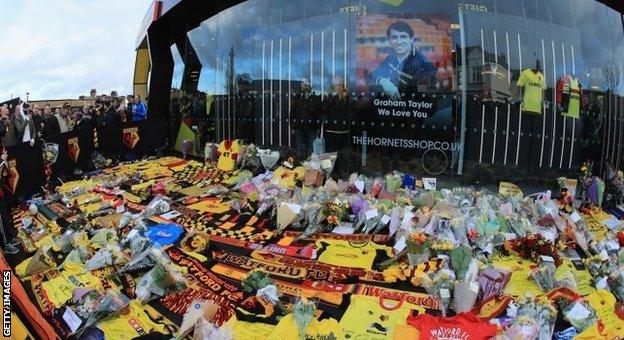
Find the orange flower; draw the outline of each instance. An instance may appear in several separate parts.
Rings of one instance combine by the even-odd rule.
[[[427,237],[425,234],[421,233],[411,233],[410,235],[410,239],[415,242],[419,244],[423,244],[426,242],[427,238]]]
[[[340,221],[336,215],[331,215],[327,217],[327,220],[330,225],[338,225]]]

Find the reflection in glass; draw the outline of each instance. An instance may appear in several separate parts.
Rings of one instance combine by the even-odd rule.
[[[328,150],[340,152],[336,168],[377,172],[397,169],[409,172],[423,172],[422,155],[430,148],[428,142],[442,141],[452,143],[459,139],[459,128],[465,128],[466,142],[463,150],[468,170],[485,166],[513,166],[518,170],[547,169],[573,172],[585,154],[603,154],[619,165],[624,126],[618,121],[624,89],[623,61],[624,35],[619,14],[598,2],[582,0],[510,0],[440,1],[406,0],[398,4],[375,0],[257,0],[244,2],[208,19],[186,34],[201,66],[196,88],[184,84],[185,53],[172,46],[174,63],[173,88],[187,90],[172,96],[172,115],[208,125],[203,139],[214,141],[225,138],[238,138],[272,148],[287,148],[302,159],[311,153],[312,141],[323,132]],[[516,85],[522,70],[539,69],[548,85],[538,106],[542,108],[535,116],[522,112],[523,90]],[[558,86],[564,78],[578,80],[582,91],[578,117],[564,115]],[[461,102],[459,67],[466,66],[467,101]],[[411,103],[431,104],[430,110],[416,113],[407,106]],[[467,110],[466,127],[458,126],[462,106]],[[199,101],[203,115],[190,113]],[[464,15],[464,27],[459,27],[458,16],[460,9]],[[465,46],[459,42],[460,30],[465,32]],[[457,159],[457,153],[448,152],[448,159]]]

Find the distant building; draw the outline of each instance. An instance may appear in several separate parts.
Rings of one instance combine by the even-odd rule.
[[[71,107],[76,108],[80,108],[84,106],[94,106],[96,101],[105,97],[109,99],[119,97],[117,91],[111,91],[110,95],[104,94],[97,95],[97,89],[91,89],[89,95],[90,96],[82,95],[77,98],[79,99],[57,99],[35,100],[28,101],[31,106],[35,105],[39,108],[43,108],[45,105],[49,105],[53,108],[61,107],[65,103],[69,103]],[[131,95],[125,96],[129,99],[131,99]]]

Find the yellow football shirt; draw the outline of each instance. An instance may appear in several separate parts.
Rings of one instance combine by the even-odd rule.
[[[230,171],[234,170],[236,165],[236,161],[240,153],[240,146],[237,140],[223,140],[219,145],[217,149],[220,155],[218,159],[217,166],[218,169],[224,171]]]
[[[232,316],[232,318],[221,327],[230,327],[233,332],[233,340],[261,339],[264,339],[270,336],[274,330],[276,326],[259,322],[251,322],[241,321],[236,318],[236,316]]]
[[[601,333],[606,333],[609,339],[616,338],[616,336],[624,334],[624,321],[619,318],[615,313],[615,309],[616,299],[612,293],[606,290],[599,289],[586,297],[586,299],[590,306],[595,310],[598,317],[602,322],[604,329],[595,325],[579,335],[582,336],[588,336],[595,335],[595,331],[597,331],[601,328]]]
[[[310,340],[337,339],[343,339],[345,338],[338,322],[334,319],[326,319],[319,321],[313,318],[307,328],[306,327],[305,339]],[[275,327],[272,333],[266,338],[269,340],[300,339],[300,333],[296,322],[292,313],[283,317]],[[257,339],[259,337],[253,337]]]
[[[580,115],[581,88],[581,85],[578,79],[570,77],[570,95],[568,107],[568,112],[562,112],[562,115],[567,116],[578,119]]]
[[[90,273],[80,274],[82,275],[69,273],[64,271],[57,277],[41,284],[49,299],[56,307],[60,307],[73,297],[73,290],[77,288],[89,288],[98,289],[102,287],[100,279]]]
[[[581,270],[577,270],[569,259],[564,259],[562,264],[556,269],[555,274],[555,279],[560,280],[564,277],[567,271],[571,272],[577,284],[578,292],[581,296],[586,296],[593,293],[596,290],[593,283],[593,278],[589,272],[589,271],[585,269]]]
[[[96,325],[104,334],[106,339],[131,339],[142,335],[146,335],[153,331],[165,334],[171,334],[165,325],[172,325],[172,323],[157,313],[154,309],[147,305],[142,305],[134,299],[121,313],[114,317],[105,319]],[[158,315],[159,323],[152,321],[153,316]],[[147,315],[148,311],[152,318]]]
[[[360,295],[352,295],[350,304],[340,321],[340,325],[345,335],[351,339],[361,339],[378,340],[393,339],[396,325],[407,325],[406,320],[412,308],[406,304],[397,304],[393,300],[391,303],[396,305],[380,305],[380,298],[371,297]]]
[[[361,244],[350,242],[346,240],[318,240],[316,243],[316,248],[321,251],[317,261],[323,263],[332,265],[345,267],[371,269],[378,250],[385,251],[388,256],[392,256],[392,248],[385,246],[376,244],[372,242]]]
[[[530,276],[531,270],[531,266],[536,264],[531,261],[519,258],[520,257],[511,256],[513,257],[500,257],[493,259],[493,267],[497,269],[504,269],[511,272],[511,276],[509,281],[504,290],[508,294],[512,296],[523,296],[527,293],[531,293],[533,295],[538,295],[546,293],[541,290]]]
[[[541,114],[542,110],[543,90],[547,89],[544,75],[540,71],[534,72],[530,69],[525,69],[521,74],[517,82],[517,86],[525,88],[524,92],[523,101],[521,107],[522,111],[537,114]]]

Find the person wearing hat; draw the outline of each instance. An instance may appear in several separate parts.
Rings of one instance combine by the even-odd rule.
[[[12,122],[15,128],[15,132],[18,144],[20,142],[25,143],[27,142],[31,144],[31,146],[34,145],[35,139],[37,135],[37,131],[35,123],[28,113],[28,104],[23,102],[16,106],[14,115],[12,117]]]

